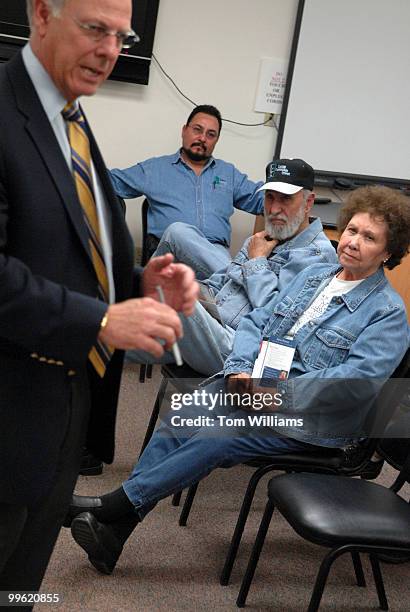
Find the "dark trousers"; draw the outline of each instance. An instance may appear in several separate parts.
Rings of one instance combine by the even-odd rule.
[[[71,385],[70,418],[65,438],[60,451],[55,481],[47,496],[33,507],[28,506],[24,507],[0,504],[0,591],[39,591],[41,583],[62,524],[65,517],[78,474],[87,425],[89,409],[89,396],[88,385],[85,375],[73,377]],[[27,606],[20,609],[29,610],[32,606]],[[19,609],[13,606],[13,610]]]

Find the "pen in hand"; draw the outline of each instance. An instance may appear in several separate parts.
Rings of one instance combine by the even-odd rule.
[[[174,342],[171,348],[175,361],[178,366],[182,366],[183,362],[178,344]],[[158,295],[160,303],[166,304],[165,299],[165,298],[162,287],[159,285],[157,285],[156,288]]]

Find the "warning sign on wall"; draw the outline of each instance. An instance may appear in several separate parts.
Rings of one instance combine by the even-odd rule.
[[[286,80],[288,61],[275,58],[269,58],[265,57],[261,59],[260,65],[258,86],[257,90],[254,111],[259,112],[277,114],[281,112]]]

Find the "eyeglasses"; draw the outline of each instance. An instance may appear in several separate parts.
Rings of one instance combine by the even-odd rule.
[[[140,37],[131,29],[125,32],[113,31],[101,26],[91,23],[84,23],[79,21],[75,18],[71,17],[75,23],[79,26],[90,39],[96,42],[100,42],[107,36],[116,36],[117,47],[120,49],[126,49],[130,48],[135,44],[140,41]]]
[[[203,127],[199,125],[195,124],[194,125],[190,124],[188,124],[188,126],[196,136],[204,135],[207,139],[212,140],[218,138],[218,133],[214,130],[209,130],[205,131]]]

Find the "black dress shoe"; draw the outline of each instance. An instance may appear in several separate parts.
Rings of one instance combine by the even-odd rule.
[[[102,507],[102,501],[100,497],[80,496],[73,494],[65,519],[63,525],[65,527],[70,527],[73,519],[77,516],[86,512],[93,514],[97,519],[101,519],[99,511]]]
[[[71,526],[71,531],[74,539],[87,554],[90,562],[99,572],[107,575],[111,574],[122,551],[122,545],[110,527],[106,524],[98,522],[96,518],[89,512],[86,512],[73,519]]]
[[[350,469],[358,468],[363,462],[367,454],[367,449],[360,444],[350,445],[343,450],[342,466]],[[370,480],[375,479],[380,475],[385,460],[382,459],[374,461],[369,460],[357,475],[364,479]]]
[[[69,508],[69,513],[71,516],[73,518],[80,514],[87,512],[93,514],[100,521],[103,517],[101,516],[102,502],[101,497],[83,496],[73,494],[72,497]]]
[[[103,470],[103,462],[85,449],[84,450],[80,467],[79,474],[89,476],[102,474]]]

